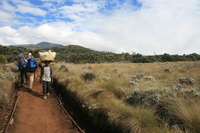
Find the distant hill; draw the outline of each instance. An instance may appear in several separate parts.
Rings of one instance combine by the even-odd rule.
[[[41,42],[37,44],[32,44],[18,45],[14,45],[16,46],[20,46],[25,47],[29,49],[35,50],[36,49],[43,49],[57,47],[63,47],[63,45],[54,43],[46,42]]]
[[[84,53],[91,53],[98,52],[100,51],[95,51],[88,48],[83,47],[78,45],[70,45],[72,44],[64,46],[60,44],[53,43],[47,42],[41,42],[37,44],[32,44],[20,45],[16,45],[14,46],[19,46],[27,48],[33,50],[47,50],[51,49],[53,51],[57,52],[57,55],[68,56],[75,54]]]
[[[41,42],[35,45],[38,45],[36,46],[47,47],[63,47],[63,45],[54,43],[46,42]]]
[[[64,54],[69,56],[69,55],[81,53],[88,53],[99,52],[97,51],[92,50],[88,48],[87,48],[77,45],[66,45],[68,46],[60,47],[55,47],[51,48],[52,50],[60,54]]]

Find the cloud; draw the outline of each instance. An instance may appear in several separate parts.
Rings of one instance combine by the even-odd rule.
[[[0,5],[1,9],[3,9],[5,11],[14,11],[16,8],[8,3],[8,1],[4,0],[2,0]]]
[[[13,19],[15,15],[16,14],[12,13],[15,9],[15,7],[14,7],[9,4],[8,3],[7,1],[3,0],[0,2],[0,10],[1,8],[0,13],[1,18],[0,21],[0,27],[2,23],[2,25],[10,25],[14,23],[14,22],[18,22],[17,21]]]
[[[21,37],[17,30],[14,29],[8,26],[4,26],[6,27],[0,27],[0,40],[3,42],[0,42],[1,44],[5,45],[18,44],[22,44],[27,43],[26,39],[23,39],[23,37]]]
[[[181,54],[185,52],[190,53],[198,50],[194,49],[198,47],[198,41],[191,40],[191,36],[197,36],[194,34],[200,34],[198,23],[200,22],[199,15],[199,11],[194,2],[179,3],[171,1],[167,2],[160,2],[154,0],[153,3],[144,1],[140,1],[144,4],[139,10],[130,12],[125,12],[124,10],[120,14],[119,10],[115,10],[112,14],[112,16],[104,16],[99,19],[95,18],[90,22],[97,22],[94,24],[88,23],[86,24],[89,28],[99,32],[105,36],[103,37],[109,39],[107,40],[112,40],[114,48],[112,49],[116,52],[120,52],[121,50],[125,50],[131,53],[131,51],[136,50],[135,52],[146,54],[152,54],[155,52],[160,54],[165,53],[177,54]],[[186,46],[190,46],[190,48],[186,50]],[[190,41],[194,42],[192,45]],[[181,7],[186,6],[187,8]],[[192,39],[197,39],[196,37]],[[117,45],[118,51],[116,48]]]
[[[132,53],[133,52],[139,53],[147,55],[156,53],[161,54],[167,53],[172,54],[177,54],[200,53],[199,44],[200,40],[199,36],[200,36],[200,0],[183,0],[179,1],[169,0],[142,0],[134,1],[128,0],[124,1],[116,0],[101,0],[97,1],[89,0],[73,0],[69,1],[57,0],[42,0],[43,3],[37,6],[27,1],[20,0],[16,0],[11,4],[5,1],[0,4],[0,15],[4,18],[0,20],[0,24],[5,26],[0,27],[0,37],[1,43],[9,44],[34,43],[38,43],[42,41],[47,41],[66,45],[69,44],[75,44],[96,50],[103,51],[107,51],[119,53],[124,52]]]
[[[47,2],[53,2],[60,3],[64,3],[66,1],[64,0],[42,0],[40,1]]]
[[[75,21],[76,22],[82,22],[87,19],[91,17],[93,15],[95,15],[98,9],[97,4],[95,3],[88,2],[84,3],[80,3],[69,6],[68,5],[60,7],[59,9],[59,13],[61,13],[63,17],[65,17]]]
[[[23,14],[27,13],[38,16],[45,16],[47,12],[38,8],[23,6],[25,5],[18,5],[16,11],[17,11]]]
[[[5,35],[8,36],[16,36],[14,35],[18,32],[16,30],[8,26],[4,26],[6,27],[0,27],[0,33]]]
[[[0,15],[1,17],[0,22],[3,23],[9,22],[9,20],[11,20],[13,16],[9,13],[4,11],[0,11]]]

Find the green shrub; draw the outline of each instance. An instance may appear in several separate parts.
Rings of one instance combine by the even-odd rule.
[[[7,57],[3,55],[0,55],[0,63],[5,64],[8,62],[7,59]]]

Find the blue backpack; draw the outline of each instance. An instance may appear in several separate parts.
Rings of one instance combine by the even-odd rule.
[[[17,66],[19,70],[22,69],[22,65],[21,67],[20,63],[18,63]],[[24,60],[23,67],[23,68],[27,68],[26,67],[27,62],[25,61]]]
[[[23,65],[25,68],[27,64],[27,61],[25,61]]]
[[[27,63],[26,66],[27,72],[35,72],[37,69],[37,62],[35,58],[29,58]]]

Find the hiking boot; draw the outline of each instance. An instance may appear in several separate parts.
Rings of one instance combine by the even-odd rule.
[[[47,95],[48,96],[51,94],[48,92]]]
[[[32,89],[29,89],[29,92],[32,92]]]
[[[47,99],[45,95],[44,97],[45,101]]]

